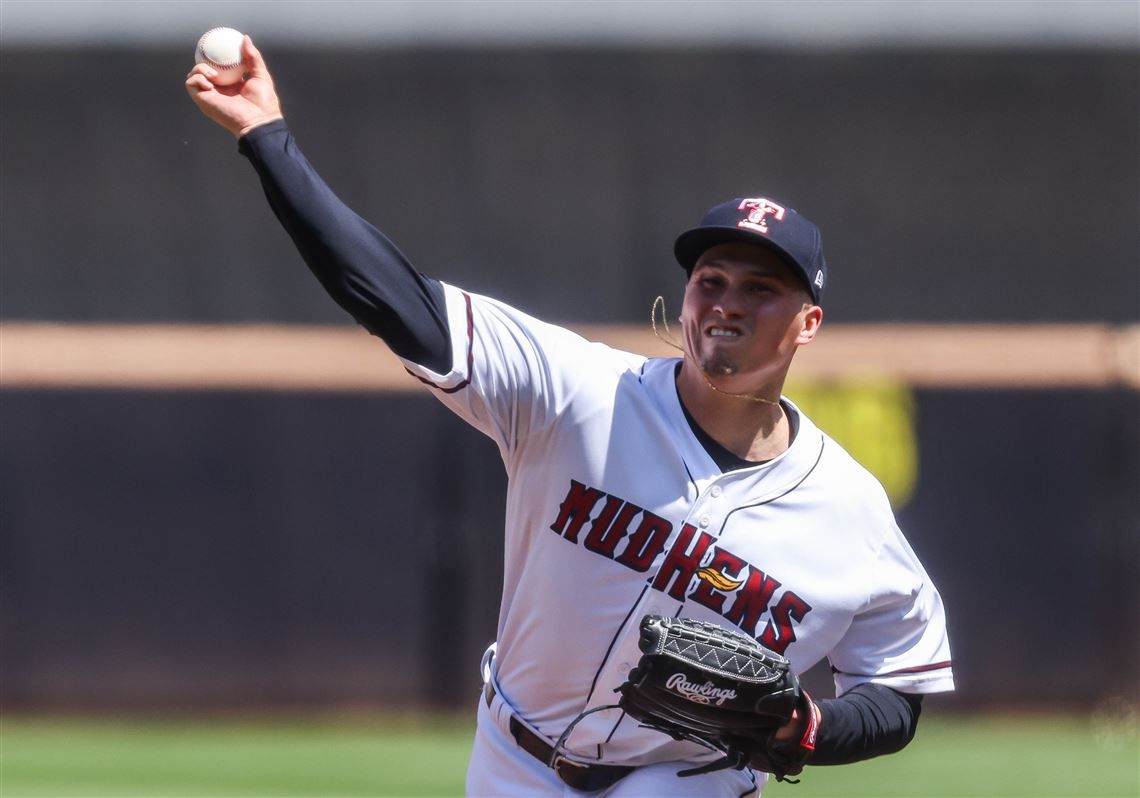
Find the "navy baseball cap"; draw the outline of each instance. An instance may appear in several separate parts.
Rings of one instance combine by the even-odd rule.
[[[711,247],[724,243],[739,242],[758,244],[776,252],[802,276],[816,304],[820,304],[827,278],[827,268],[823,253],[821,234],[816,225],[793,209],[766,198],[735,198],[717,205],[706,213],[699,226],[684,232],[675,240],[674,253],[677,260],[690,274],[702,254]]]

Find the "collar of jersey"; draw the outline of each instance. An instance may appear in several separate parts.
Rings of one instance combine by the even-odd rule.
[[[723,472],[713,460],[689,425],[675,387],[674,370],[680,359],[668,358],[647,361],[642,380],[669,425],[678,444],[678,450],[699,492],[702,493],[715,482],[725,482],[739,479],[756,480],[755,500],[759,502],[786,492],[802,481],[818,462],[823,444],[823,434],[797,406],[785,397],[781,397],[782,404],[798,419],[798,432],[787,450],[772,460],[749,467]]]

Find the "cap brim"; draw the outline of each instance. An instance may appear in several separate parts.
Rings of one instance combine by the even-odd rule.
[[[678,262],[689,273],[705,251],[719,244],[741,242],[762,246],[775,252],[791,265],[797,273],[804,275],[803,269],[788,252],[771,240],[755,233],[735,226],[705,226],[691,229],[681,234],[675,241],[674,254]]]
[[[674,255],[681,266],[690,274],[704,252],[718,244],[742,242],[763,247],[779,255],[800,278],[806,291],[813,297],[813,301],[818,303],[819,297],[811,285],[805,269],[782,247],[770,239],[751,231],[734,226],[703,226],[686,231],[676,238],[674,246]]]

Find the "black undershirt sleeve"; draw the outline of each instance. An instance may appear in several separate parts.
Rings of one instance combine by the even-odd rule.
[[[451,351],[443,287],[438,281],[420,274],[388,238],[346,206],[323,181],[298,148],[285,122],[281,120],[257,127],[239,140],[239,151],[254,165],[272,210],[294,242],[304,261],[334,300],[368,331],[382,338],[397,355],[441,374],[451,368]]]
[[[921,709],[921,695],[905,694],[879,684],[865,683],[857,686],[839,698],[818,700],[821,718],[815,751],[810,761],[811,765],[834,765],[845,764],[899,751],[909,743],[915,734]]]

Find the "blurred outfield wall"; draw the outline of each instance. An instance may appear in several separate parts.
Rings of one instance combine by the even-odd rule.
[[[3,571],[0,662],[5,707],[22,709],[201,708],[385,705],[462,707],[478,688],[478,656],[494,635],[501,572],[503,468],[492,445],[420,394],[10,390],[0,395]],[[1139,658],[1136,637],[1138,431],[1137,393],[1132,390],[919,390],[868,406],[855,383],[824,390],[793,386],[789,395],[817,403],[831,391],[878,417],[891,457],[915,455],[912,494],[896,503],[900,522],[946,599],[960,691],[949,703],[958,706],[1087,707],[1113,695],[1134,699]],[[898,479],[883,441],[831,414],[827,427],[872,465]]]
[[[800,209],[824,229],[829,265],[828,321],[1131,322],[1140,316],[1137,139],[1140,117],[1140,50],[899,50],[808,52],[800,50],[445,49],[309,50],[264,45],[300,147],[344,200],[391,236],[422,270],[458,285],[514,302],[543,317],[570,322],[643,322],[657,293],[676,308],[683,278],[671,255],[672,239],[723,198],[764,192]],[[7,47],[0,55],[2,121],[4,314],[6,320],[343,323],[342,314],[314,285],[265,203],[254,175],[229,135],[200,116],[181,88],[189,59],[185,50],[30,50]],[[131,77],[91,81],[93,65],[101,75]]]
[[[0,438],[0,703],[20,709],[466,704],[477,684],[477,657],[494,633],[501,573],[502,475],[494,448],[423,395],[380,389],[267,388],[265,384],[157,387],[129,380],[94,389],[77,375],[49,385],[13,376],[14,322],[64,324],[63,354],[84,356],[85,323],[344,325],[279,229],[231,138],[199,116],[181,89],[190,47],[158,41],[101,47],[82,39],[61,47],[7,37],[0,58],[0,248]],[[1139,55],[1136,46],[895,46],[566,45],[307,46],[272,32],[261,38],[301,146],[341,196],[393,237],[426,272],[558,321],[646,326],[650,302],[660,292],[678,309],[682,275],[670,258],[671,239],[723,197],[758,191],[786,199],[822,225],[834,277],[826,305],[830,332],[854,323],[1082,324],[1117,330],[1140,321]],[[900,521],[946,598],[961,687],[953,705],[1056,705],[1062,694],[1081,706],[1115,695],[1137,700],[1140,395],[1128,381],[899,383],[871,403],[858,379],[833,375],[790,388],[842,441],[892,470]],[[999,330],[955,356],[983,364],[1000,357],[1006,342]],[[884,446],[849,409],[866,407],[892,443]],[[1058,354],[1057,376],[1081,370],[1073,354]],[[32,349],[32,360],[57,362],[60,349]],[[157,349],[157,359],[190,359],[185,350]],[[436,657],[442,639],[459,655]]]

